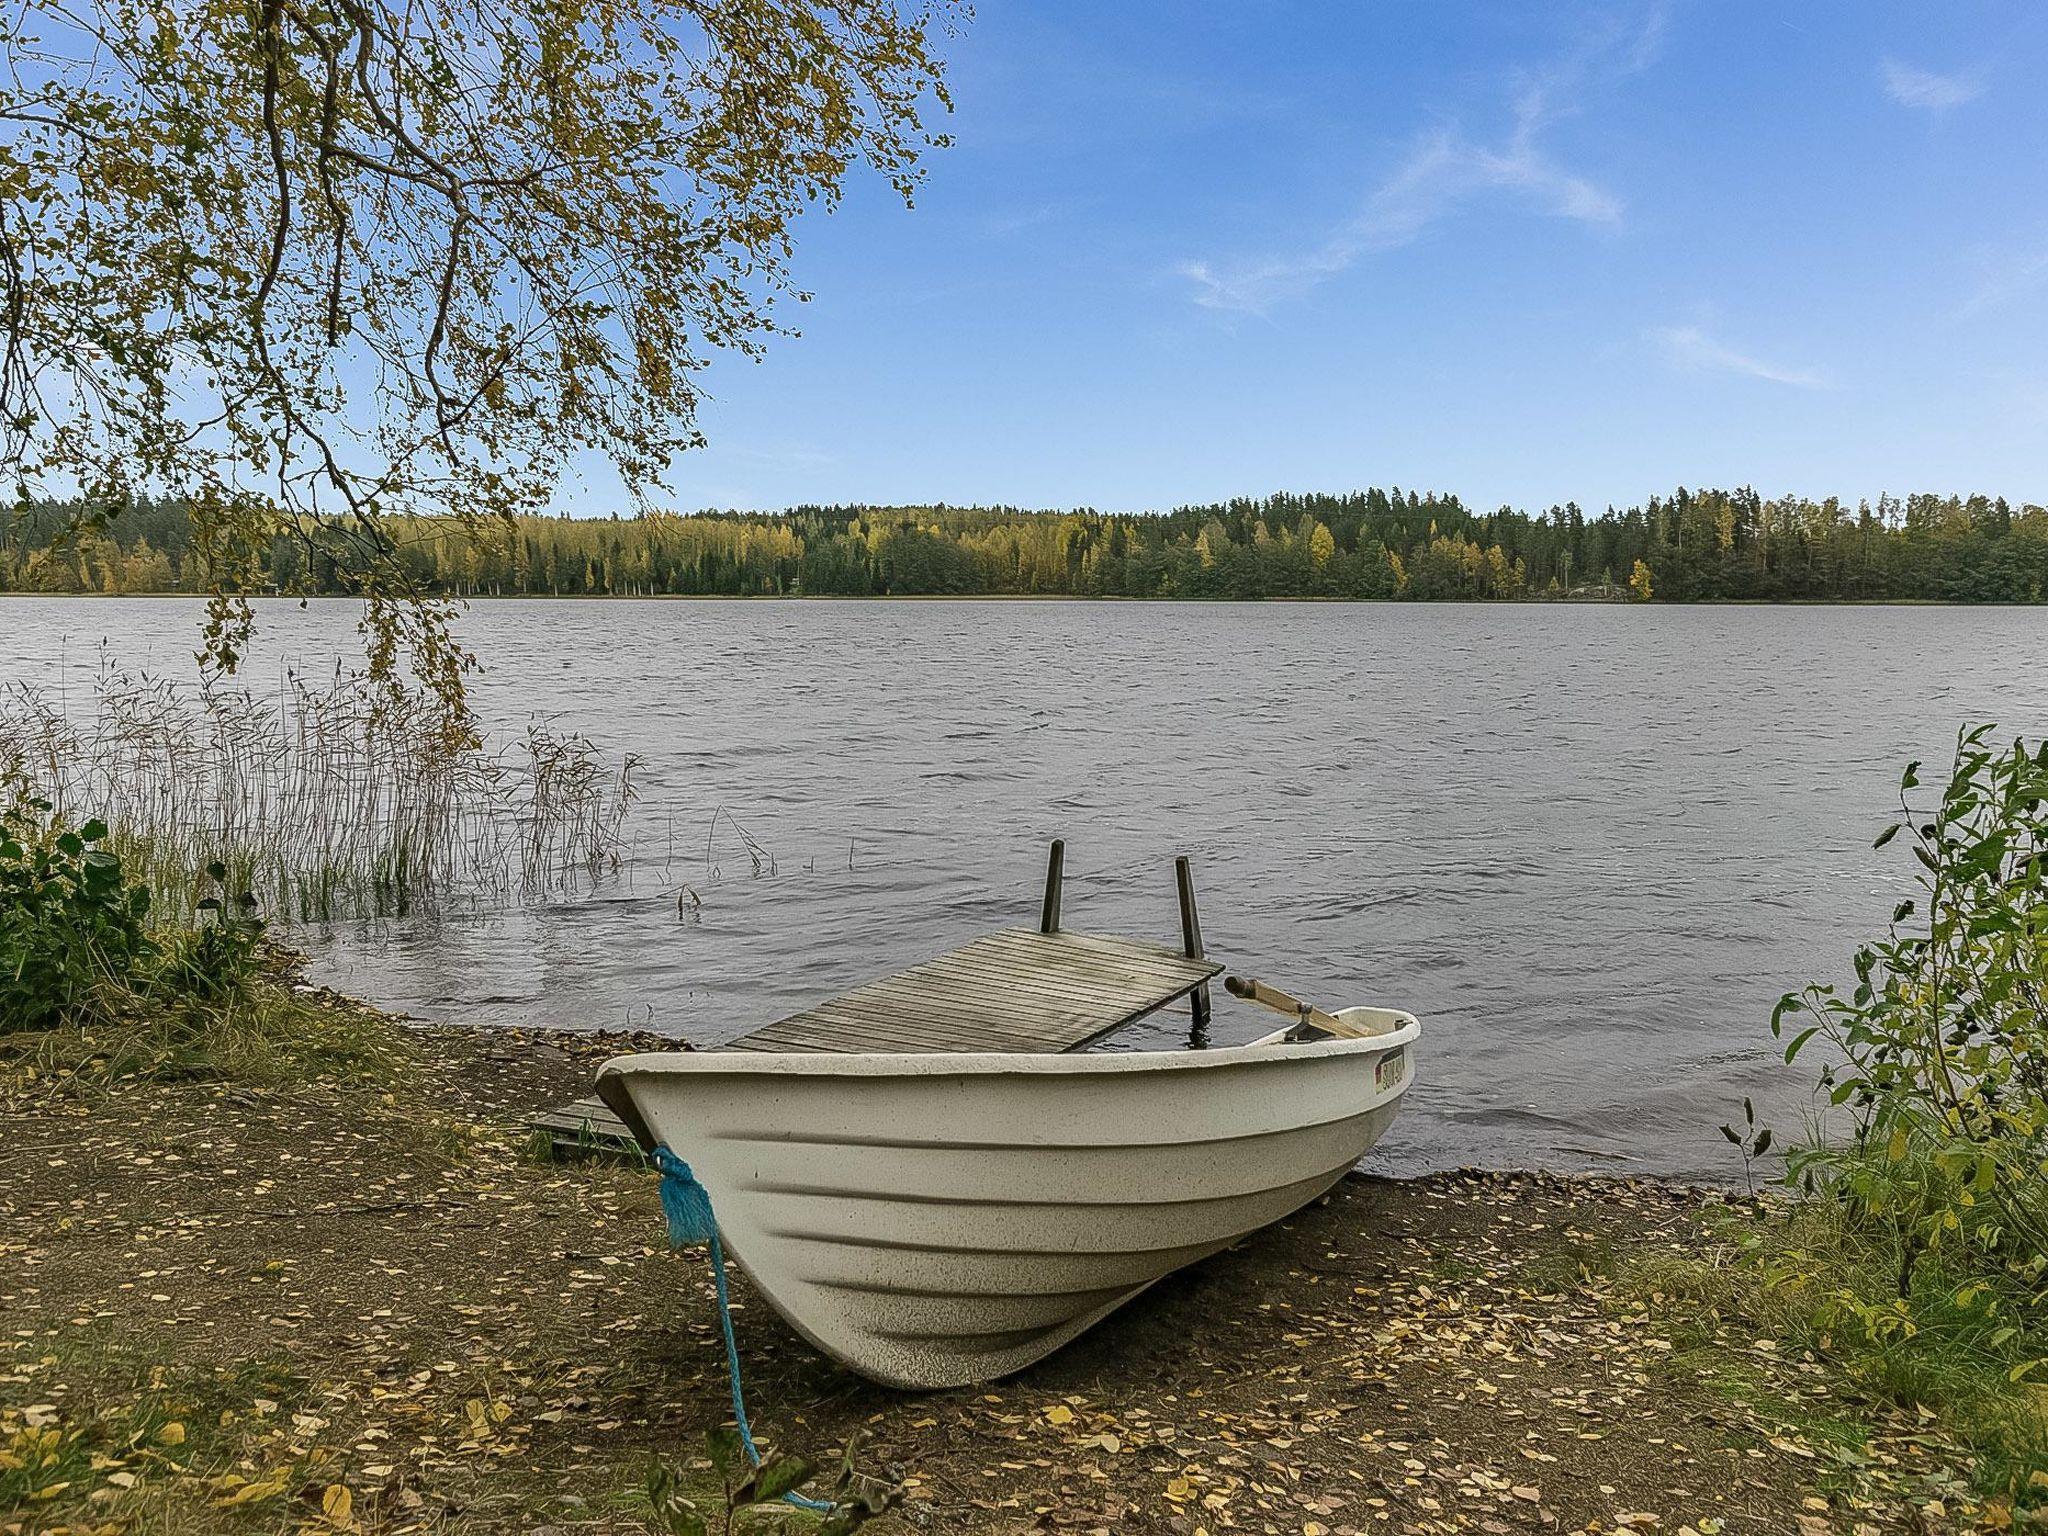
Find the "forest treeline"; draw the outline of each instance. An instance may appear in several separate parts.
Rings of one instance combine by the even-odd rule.
[[[1855,504],[1760,496],[1751,490],[1689,490],[1589,516],[1574,503],[1532,514],[1508,508],[1479,514],[1451,495],[1376,489],[1340,495],[1284,495],[1178,508],[1166,514],[1038,512],[1007,508],[804,506],[782,513],[649,514],[627,517],[524,516],[476,534],[449,519],[388,518],[404,566],[423,589],[455,595],[936,595],[1019,594],[1194,598],[1782,600],[2040,602],[2048,592],[2048,510],[1994,498],[1920,495]],[[46,504],[16,511],[0,549],[0,590],[123,593],[202,592],[215,580],[194,558],[186,512],[176,504],[137,504],[84,531],[70,530],[74,509]],[[366,556],[350,539],[318,531],[275,538],[257,588],[284,593],[349,593]]]

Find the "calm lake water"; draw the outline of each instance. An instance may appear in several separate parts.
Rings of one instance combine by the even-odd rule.
[[[996,926],[1035,921],[1046,841],[1068,839],[1067,926],[1177,940],[1171,857],[1192,855],[1209,950],[1238,968],[1327,1004],[1380,1003],[1415,1011],[1428,1029],[1408,1110],[1374,1164],[1397,1172],[1464,1164],[1589,1167],[1725,1178],[1734,1171],[1715,1128],[1747,1092],[1786,1131],[1809,1103],[1772,1048],[1766,1022],[1776,995],[1812,976],[1837,976],[1909,879],[1903,852],[1870,850],[1905,758],[1944,759],[1959,722],[1992,719],[2032,735],[2048,729],[2048,610],[1096,604],[1077,602],[607,602],[479,603],[463,630],[489,667],[474,693],[485,720],[509,731],[536,714],[641,758],[636,864],[615,888],[545,906],[323,929],[303,936],[325,981],[432,1019],[595,1027],[634,1024],[714,1043]],[[174,673],[194,646],[198,606],[172,599],[0,599],[0,679],[84,682],[103,639],[117,660]],[[253,677],[274,677],[281,656],[315,673],[354,651],[354,609],[339,601],[266,605]],[[1262,1033],[1272,1018],[1219,996],[1218,1043]],[[723,809],[776,857],[757,877]],[[1177,1042],[1171,1019],[1126,1044]],[[682,882],[703,901],[692,919],[677,916]]]

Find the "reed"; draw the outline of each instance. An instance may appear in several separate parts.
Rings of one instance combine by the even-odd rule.
[[[404,914],[420,905],[469,900],[539,899],[616,872],[622,861],[635,758],[611,762],[588,738],[536,721],[510,742],[482,743],[451,729],[434,701],[398,699],[339,672],[323,687],[287,672],[271,696],[214,682],[181,684],[102,665],[84,702],[18,683],[0,693],[0,783],[12,779],[50,800],[60,817],[104,819],[112,847],[170,914],[189,915],[203,892],[207,865],[225,864],[229,889],[252,893],[271,919],[302,922]]]

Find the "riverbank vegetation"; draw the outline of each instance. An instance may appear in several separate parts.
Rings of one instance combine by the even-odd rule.
[[[2048,745],[1998,744],[1989,727],[1964,732],[1948,774],[1928,781],[1916,762],[1902,774],[1899,815],[1876,842],[1911,851],[1914,886],[1897,904],[1888,934],[1855,952],[1853,986],[1813,985],[1782,1000],[1773,1023],[1788,1062],[1814,1064],[1825,1118],[1794,1144],[1787,1159],[1788,1202],[1730,1226],[1712,1262],[1659,1267],[1650,1280],[1679,1318],[1746,1317],[1765,1335],[1833,1357],[1892,1400],[1939,1419],[1979,1451],[1978,1481],[2006,1513],[2048,1506]],[[1731,1126],[1729,1138],[1754,1149],[1757,1134]]]
[[[2039,602],[2048,594],[2048,509],[1983,497],[1921,495],[1862,504],[1761,497],[1751,490],[1689,490],[1589,516],[1573,503],[1531,514],[1507,508],[1481,514],[1449,494],[1372,490],[1344,495],[1282,496],[1179,508],[1162,516],[940,507],[804,507],[779,515],[720,513],[575,519],[524,515],[493,521],[386,517],[395,564],[418,590],[444,595],[890,595],[1059,594],[1161,598],[1526,599]],[[0,589],[57,592],[210,592],[219,572],[196,554],[191,521],[176,503],[133,503],[91,531],[72,537],[77,508],[39,507],[20,513],[0,550]],[[246,576],[249,591],[344,593],[356,591],[372,557],[354,540],[318,532],[272,539]]]
[[[0,781],[12,798],[0,800],[0,1074],[16,1091],[104,1093],[134,1081],[206,1080],[260,1086],[340,1075],[381,1081],[405,1055],[396,1030],[366,1008],[311,1008],[291,977],[288,957],[272,949],[254,897],[228,883],[228,870],[216,861],[196,874],[201,891],[185,911],[168,911],[123,862],[103,821],[69,822],[44,801]]]
[[[609,760],[588,739],[536,721],[505,743],[485,743],[430,696],[375,687],[359,676],[339,675],[319,686],[287,673],[269,694],[211,679],[183,685],[102,666],[84,702],[19,685],[0,691],[0,784],[47,802],[58,819],[104,824],[107,848],[167,913],[190,917],[215,884],[250,894],[266,916],[291,921],[402,914],[417,903],[460,895],[497,900],[533,898],[617,868],[632,791],[633,759]],[[211,882],[204,872],[217,863],[225,873]]]

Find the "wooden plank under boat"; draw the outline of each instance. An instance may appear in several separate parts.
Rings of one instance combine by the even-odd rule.
[[[1237,1048],[1082,1054],[1072,1048],[1189,993],[1206,1014],[1206,982],[1220,968],[1203,957],[1183,868],[1185,950],[1043,930],[993,935],[714,1051],[634,1054],[604,1064],[598,1094],[648,1149],[663,1144],[687,1161],[709,1194],[724,1244],[780,1315],[826,1354],[886,1385],[930,1389],[995,1379],[1041,1359],[1159,1279],[1298,1209],[1331,1187],[1387,1131],[1410,1081],[1418,1021],[1397,1011],[1352,1007]],[[1058,845],[1046,919],[1057,925]]]

